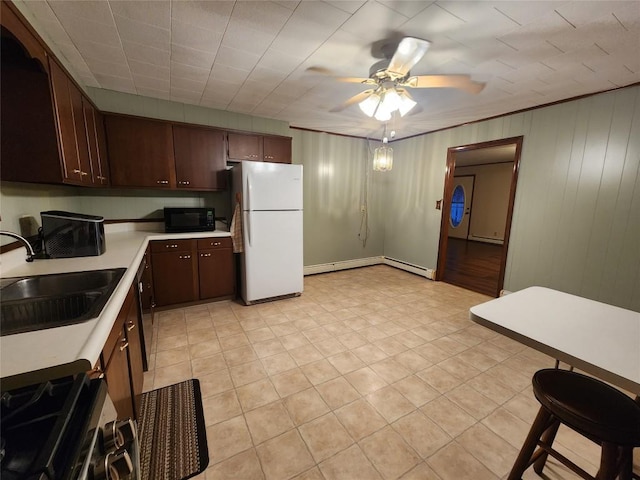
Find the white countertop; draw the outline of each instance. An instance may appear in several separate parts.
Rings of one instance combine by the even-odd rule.
[[[0,376],[3,390],[30,384],[51,378],[88,371],[95,365],[136,275],[138,267],[150,240],[226,237],[230,236],[229,232],[217,230],[212,232],[168,234],[148,230],[154,228],[141,224],[114,224],[105,226],[106,238],[106,252],[99,256],[58,259],[36,260],[31,263],[26,263],[24,247],[4,254],[0,257],[0,278],[17,277],[123,267],[127,270],[99,316],[94,319],[78,324],[0,337]]]
[[[636,394],[640,394],[640,313],[543,287],[531,287],[470,308],[470,318],[476,322],[593,375]]]

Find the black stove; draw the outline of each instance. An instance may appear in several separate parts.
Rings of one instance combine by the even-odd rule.
[[[84,373],[73,377],[66,377],[2,393],[0,400],[0,477],[4,480],[68,480],[137,478],[129,454],[124,447],[127,440],[136,440],[135,425],[129,420],[122,422],[115,421],[115,409],[112,416],[105,418],[105,406],[111,403],[108,397],[106,385],[102,379],[89,379]],[[130,446],[128,450],[136,450]]]

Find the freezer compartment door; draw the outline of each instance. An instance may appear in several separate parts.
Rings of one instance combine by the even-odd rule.
[[[248,303],[267,298],[297,293],[301,293],[303,289],[303,232],[302,211],[275,211],[273,212],[243,212],[244,252],[243,300]]]
[[[242,165],[243,189],[243,210],[302,210],[303,204],[302,165],[296,165],[243,161]]]

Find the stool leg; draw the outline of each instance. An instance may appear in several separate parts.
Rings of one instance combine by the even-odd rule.
[[[618,475],[618,463],[619,447],[615,444],[607,442],[602,442],[602,450],[600,466],[595,480],[615,480]]]
[[[553,425],[548,428],[543,434],[540,440],[545,443],[550,447],[552,446],[560,425],[560,421],[556,420]],[[534,470],[537,474],[541,475],[546,462],[549,454],[545,451],[540,456],[534,463]]]
[[[633,480],[633,448],[629,447],[620,447],[621,454],[620,469],[619,476],[619,480]]]
[[[520,480],[524,472],[528,467],[532,456],[537,445],[538,441],[548,426],[551,415],[544,407],[541,407],[537,415],[518,456],[507,479],[508,480]]]

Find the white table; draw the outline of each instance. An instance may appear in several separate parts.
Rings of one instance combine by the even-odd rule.
[[[470,308],[470,317],[473,321],[601,379],[640,396],[640,313],[628,310],[543,287],[530,287]]]

